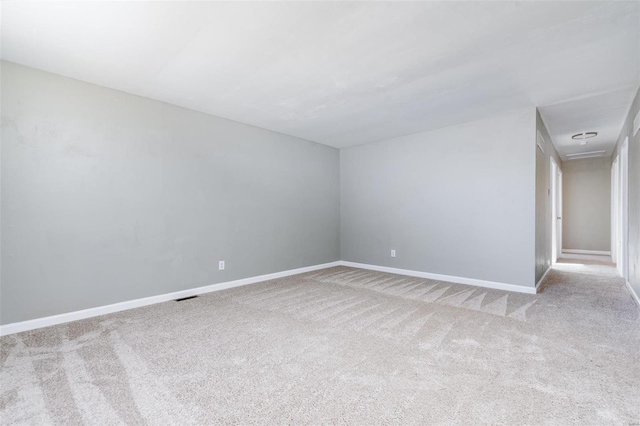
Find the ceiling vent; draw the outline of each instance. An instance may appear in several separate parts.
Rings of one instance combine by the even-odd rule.
[[[567,159],[570,160],[599,157],[604,157],[606,152],[605,150],[601,150],[597,151],[593,151],[580,153],[566,154]]]

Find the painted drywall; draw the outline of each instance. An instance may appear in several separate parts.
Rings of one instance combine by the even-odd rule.
[[[253,276],[339,260],[339,151],[333,148],[10,63],[1,62],[2,151],[2,225],[1,324],[5,324]],[[226,269],[218,272],[218,260],[226,260]]]
[[[535,283],[533,262],[535,251],[535,108],[528,109],[432,131],[387,140],[372,144],[340,150],[341,196],[341,260],[533,287]],[[396,250],[397,258],[389,256],[392,249]]]
[[[535,279],[536,283],[541,279],[547,270],[551,267],[552,259],[552,228],[553,222],[552,211],[551,188],[551,158],[555,159],[557,165],[561,168],[561,161],[543,120],[539,112],[536,110],[536,136],[534,148],[536,152],[536,205],[535,209],[536,213],[535,250]],[[540,147],[538,147],[538,133],[541,138],[540,143]]]
[[[571,160],[562,163],[563,177],[563,249],[606,251],[610,251],[611,241],[611,157],[606,157]]]
[[[633,133],[633,122],[640,110],[640,88],[636,93],[633,103],[626,118],[617,143],[616,150],[613,155],[613,159],[618,155],[621,145],[628,136],[629,142],[629,146],[628,150],[629,158],[628,166],[629,174],[628,207],[629,228],[628,239],[628,250],[629,256],[628,269],[629,283],[637,296],[640,296],[640,131]]]

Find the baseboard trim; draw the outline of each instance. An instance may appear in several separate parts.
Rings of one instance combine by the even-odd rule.
[[[323,269],[342,265],[340,261],[333,262],[262,275],[190,289],[148,297],[102,306],[66,313],[14,323],[0,325],[0,336],[8,335],[79,320],[141,307],[191,296],[213,292],[275,279]]]
[[[635,292],[629,281],[627,281],[625,282],[627,290],[629,291],[637,306],[640,310],[640,299],[639,295]]]
[[[411,270],[401,269],[390,267],[358,263],[346,261],[341,261],[340,265],[351,267],[376,271],[402,275],[445,281],[455,283],[475,286],[508,291],[531,294],[536,294],[536,288],[504,283],[454,276],[437,274]]]
[[[578,254],[597,255],[611,255],[611,251],[586,250],[576,249],[564,249],[563,248],[562,253],[573,254]]]
[[[537,293],[540,286],[542,282],[543,282],[547,275],[552,269],[552,267],[549,267],[545,272],[542,277],[538,281],[535,286],[536,293]]]

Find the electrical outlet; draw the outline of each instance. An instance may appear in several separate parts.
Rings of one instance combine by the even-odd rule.
[[[391,250],[391,257],[395,258],[396,256],[396,250]]]
[[[219,261],[219,270],[224,270],[225,268],[225,261]]]

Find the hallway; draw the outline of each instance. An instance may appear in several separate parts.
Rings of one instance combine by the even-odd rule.
[[[610,256],[600,255],[568,254],[564,253],[559,256],[558,261],[549,272],[538,291],[540,295],[562,299],[566,302],[571,301],[581,301],[581,303],[567,303],[563,305],[570,311],[577,310],[574,314],[585,308],[595,308],[590,315],[602,316],[601,320],[607,322],[613,322],[617,320],[635,322],[640,326],[640,310],[626,286],[623,278],[619,276],[615,263],[611,262]]]

